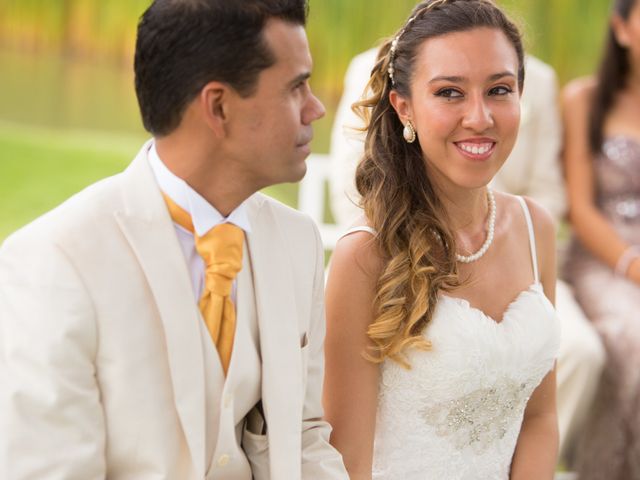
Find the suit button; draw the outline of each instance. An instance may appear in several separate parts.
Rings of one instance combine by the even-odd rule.
[[[224,398],[224,406],[225,408],[229,408],[231,405],[233,401],[233,394],[226,394]]]
[[[230,456],[226,454],[224,454],[220,456],[218,460],[218,464],[220,467],[224,467],[225,466],[229,463],[230,459]]]

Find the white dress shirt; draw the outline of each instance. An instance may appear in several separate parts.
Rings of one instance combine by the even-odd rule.
[[[194,227],[195,232],[200,236],[204,235],[212,228],[222,223],[231,223],[243,229],[246,235],[251,229],[244,202],[231,212],[229,216],[225,217],[214,207],[183,180],[170,171],[160,158],[156,148],[155,142],[152,142],[148,155],[150,165],[161,190],[180,207],[190,214]],[[204,288],[205,263],[195,248],[194,234],[174,222],[175,230],[189,270],[195,297],[197,302],[201,298]],[[234,281],[232,292],[232,299],[235,304],[236,296],[236,282]]]

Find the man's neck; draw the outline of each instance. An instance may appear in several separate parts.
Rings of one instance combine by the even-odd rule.
[[[167,168],[175,175],[183,180],[217,210],[222,215],[226,217],[232,212],[245,200],[258,190],[249,184],[241,173],[235,171],[234,163],[215,156],[206,149],[197,147],[194,143],[182,141],[178,138],[165,138],[156,138],[156,147],[159,157]]]

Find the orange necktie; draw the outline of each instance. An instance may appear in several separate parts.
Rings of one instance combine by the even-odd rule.
[[[199,303],[200,310],[211,337],[217,349],[226,376],[232,352],[236,323],[235,307],[231,299],[232,284],[242,266],[242,257],[244,233],[241,228],[229,223],[219,224],[211,229],[201,237],[196,234],[189,213],[173,202],[168,196],[164,195],[172,220],[194,234],[196,249],[205,262],[205,288]]]

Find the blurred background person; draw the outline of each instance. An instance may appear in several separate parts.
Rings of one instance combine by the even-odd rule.
[[[579,454],[580,479],[585,480],[627,480],[640,478],[640,306],[640,0],[615,0],[606,45],[597,76],[575,80],[566,87],[563,96],[566,143],[564,155],[570,204],[570,218],[576,236],[568,255],[567,276],[575,288],[576,295],[603,341],[607,354],[607,360],[594,409]]]
[[[524,92],[521,101],[521,120],[517,143],[508,160],[498,172],[493,182],[495,189],[518,195],[530,196],[543,205],[559,224],[566,212],[566,198],[560,161],[561,125],[557,102],[557,83],[555,73],[552,68],[536,58],[529,56],[527,60]],[[560,435],[560,452],[566,463],[570,463],[576,438],[589,410],[604,361],[604,353],[601,342],[576,302],[569,287],[563,281],[557,281],[556,308],[562,323],[562,336],[557,375],[558,391],[558,412]],[[377,49],[371,49],[355,57],[347,71],[344,93],[337,112],[332,133],[330,186],[332,211],[338,222],[346,227],[362,214],[354,181],[356,167],[363,153],[364,135],[356,129],[363,123],[350,107],[361,98],[376,58]]]

